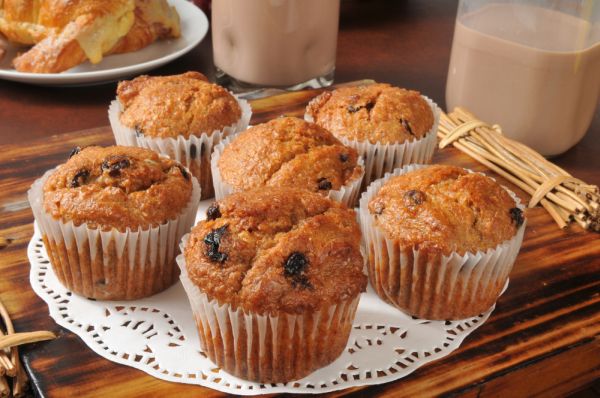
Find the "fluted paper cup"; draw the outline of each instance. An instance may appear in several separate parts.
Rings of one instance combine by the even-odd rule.
[[[220,170],[218,166],[218,162],[225,148],[235,137],[227,137],[214,147],[214,149],[211,160],[211,164],[215,197],[217,201],[237,191],[232,186],[224,181],[221,176]],[[329,190],[327,196],[329,198],[342,203],[350,207],[354,207],[360,193],[361,183],[365,174],[365,167],[363,159],[359,155],[357,164],[362,168],[361,172],[359,176],[352,179],[338,190]]]
[[[381,298],[411,315],[426,319],[461,319],[475,316],[488,310],[496,301],[504,287],[521,246],[526,224],[526,220],[518,229],[514,237],[486,251],[468,252],[462,255],[455,252],[449,255],[444,255],[410,246],[405,248],[396,240],[387,238],[382,230],[377,226],[374,218],[368,210],[368,204],[386,182],[392,177],[428,166],[420,165],[408,165],[373,182],[362,195],[359,204],[359,220],[363,236],[369,279],[374,289]],[[515,201],[517,207],[524,211],[524,207],[514,193],[504,188]]]
[[[103,300],[131,300],[153,295],[169,287],[177,280],[178,274],[175,258],[178,253],[178,243],[182,236],[189,231],[194,222],[201,194],[199,184],[192,178],[193,188],[190,200],[178,217],[155,227],[134,230],[127,228],[124,233],[114,228],[106,231],[96,228],[91,228],[85,223],[78,226],[71,221],[65,222],[55,219],[43,209],[43,184],[56,169],[48,170],[40,179],[34,182],[28,193],[28,199],[41,233],[52,268],[58,279],[67,289],[85,297]]]
[[[301,314],[261,314],[246,312],[240,308],[234,308],[229,304],[219,302],[201,291],[189,278],[183,253],[176,258],[181,271],[180,279],[188,297],[197,326],[202,349],[211,361],[227,372],[243,379],[265,383],[275,383],[301,379],[312,372],[333,362],[343,351],[346,346],[358,304],[360,296],[314,311],[307,311]],[[187,234],[182,241],[182,251],[187,242]]]
[[[362,183],[361,190],[364,191],[371,182],[384,176],[384,174],[402,166],[409,164],[426,164],[430,163],[437,145],[437,132],[441,114],[441,109],[432,100],[425,96],[422,96],[426,101],[432,110],[434,118],[434,122],[432,127],[422,138],[400,143],[378,143],[374,144],[368,141],[353,140],[340,136],[335,136],[345,145],[354,148],[365,160],[365,175]],[[305,113],[304,118],[310,122],[314,122],[313,117]]]
[[[187,139],[182,135],[172,138],[155,138],[138,133],[132,128],[123,125],[120,120],[120,116],[123,109],[118,99],[112,101],[109,108],[109,119],[117,145],[135,146],[148,148],[174,159],[190,169],[192,175],[196,177],[200,185],[202,193],[202,199],[210,198],[214,196],[211,172],[210,159],[214,146],[227,136],[233,135],[246,129],[249,123],[252,113],[251,107],[247,101],[235,97],[242,111],[241,117],[238,122],[224,128],[224,129],[198,135],[190,135]]]

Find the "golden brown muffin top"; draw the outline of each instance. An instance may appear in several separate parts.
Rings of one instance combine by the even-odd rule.
[[[218,165],[222,179],[236,190],[246,190],[262,186],[299,187],[315,192],[327,193],[330,189],[337,190],[361,175],[362,168],[358,164],[358,154],[354,149],[342,145],[330,132],[319,126],[294,117],[280,117],[271,121],[251,127],[237,136],[225,147],[218,162]]]
[[[190,201],[192,192],[192,182],[189,174],[178,162],[160,156],[152,150],[142,148],[117,146],[105,147],[90,146],[83,149],[75,148],[67,162],[57,167],[45,183],[43,189],[43,202],[45,211],[56,219],[60,219],[64,222],[73,221],[76,226],[86,222],[89,227],[107,230],[115,228],[123,232],[127,228],[136,229],[140,227],[144,229],[161,224],[178,216]]]
[[[373,216],[378,227],[382,228],[388,238],[396,240],[404,247],[415,246],[420,249],[436,250],[447,256],[455,251],[461,254],[492,248],[514,236],[518,227],[524,222],[524,216],[509,193],[489,177],[476,173],[471,173],[459,167],[444,165],[435,165],[390,178],[368,204],[369,211]]]
[[[233,194],[212,205],[207,211],[207,220],[199,222],[192,230],[184,252],[188,274],[191,280],[212,299],[255,313],[301,313],[307,310],[315,310],[355,297],[366,288],[366,277],[363,273],[363,261],[359,247],[361,236],[353,211],[338,203],[314,193],[299,189],[267,187]]]
[[[379,84],[340,88],[332,91],[327,91],[312,100],[308,105],[306,111],[316,123],[331,131],[334,135],[352,140],[386,144],[403,142],[421,138],[433,127],[434,117],[431,108],[419,92],[391,86],[380,82]]]
[[[125,126],[135,129],[137,133],[153,137],[175,137],[181,135],[188,139],[190,135],[210,134],[215,130],[220,130],[237,122],[241,116],[241,109],[235,98],[225,89],[218,85],[209,83],[204,75],[198,72],[187,72],[183,74],[170,76],[141,76],[129,81],[123,81],[118,84],[117,95],[123,107],[120,119]]]

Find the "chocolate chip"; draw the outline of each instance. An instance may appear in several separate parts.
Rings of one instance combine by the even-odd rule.
[[[72,179],[69,185],[70,188],[76,188],[86,183],[88,178],[89,178],[89,171],[85,169],[78,171]]]
[[[127,157],[123,155],[114,155],[107,158],[102,162],[101,167],[102,171],[108,171],[109,176],[114,177],[119,177],[121,170],[130,167],[131,163]]]
[[[77,146],[76,146],[71,151],[68,157],[69,159],[73,157],[75,155],[81,152],[81,147]]]
[[[177,166],[180,171],[180,172],[182,175],[186,180],[190,180],[190,175],[188,171],[183,166],[178,164]]]
[[[348,154],[343,153],[339,155],[339,158],[341,162],[345,162],[347,161],[349,157],[348,158]]]
[[[206,256],[210,258],[213,261],[219,262],[223,262],[227,260],[228,255],[219,251],[220,246],[223,235],[227,232],[228,224],[221,227],[213,230],[205,236],[204,240],[203,240],[206,246]]]
[[[332,187],[332,183],[326,178],[319,178],[317,182],[318,182],[318,189],[321,190],[330,190]]]
[[[421,204],[425,201],[426,197],[425,193],[419,190],[410,190],[405,193],[404,198],[405,204],[408,206],[420,205]]]
[[[144,134],[143,131],[139,125],[135,125],[134,127],[135,135],[138,137],[142,136]]]
[[[197,155],[197,148],[195,144],[191,144],[190,149],[190,157],[191,159],[195,159]]]
[[[349,105],[348,104],[347,109],[349,113],[353,113],[357,112],[362,109],[367,109],[365,110],[370,111],[375,105],[375,103],[371,102],[369,102],[364,105],[359,105],[355,106],[353,105]]]
[[[516,207],[509,209],[509,213],[511,218],[515,223],[517,227],[519,227],[523,224],[524,220],[524,216],[522,210]]]
[[[312,285],[309,280],[305,274],[305,272],[308,266],[308,261],[304,254],[300,252],[292,252],[288,257],[284,264],[284,275],[291,279],[292,286],[295,287],[300,286],[304,288],[312,288]]]
[[[213,202],[208,208],[206,212],[207,218],[207,220],[214,220],[222,216],[217,202]]]
[[[385,206],[381,203],[376,203],[374,207],[374,210],[377,215],[381,215],[383,212],[385,208]]]
[[[303,253],[299,252],[292,252],[288,257],[284,265],[284,274],[289,277],[296,276],[302,273],[306,268],[308,264],[308,261]]]
[[[405,130],[409,133],[409,134],[414,136],[414,134],[411,127],[409,123],[406,119],[401,118],[400,121]]]

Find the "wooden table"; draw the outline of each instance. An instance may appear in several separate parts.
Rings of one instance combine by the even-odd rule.
[[[329,395],[381,396],[457,394],[467,396],[500,396],[563,395],[579,390],[600,377],[600,236],[575,229],[564,232],[554,227],[540,208],[527,211],[530,221],[523,248],[512,273],[510,287],[487,322],[464,342],[463,346],[449,357],[425,366],[401,381],[363,389],[346,390]],[[69,132],[108,125],[106,111],[108,103],[114,96],[115,84],[83,88],[42,88],[0,81],[0,235],[14,240],[0,252],[0,298],[7,306],[14,319],[17,330],[50,329],[61,335],[56,341],[29,346],[23,350],[23,358],[32,376],[35,393],[44,396],[104,395],[109,396],[162,396],[179,394],[220,396],[224,394],[202,388],[160,381],[134,369],[114,364],[94,354],[73,334],[57,326],[47,314],[46,306],[29,287],[26,247],[32,233],[32,216],[26,201],[25,192],[31,182],[46,169],[64,160],[65,153],[76,144],[111,143],[112,137],[105,126],[78,134]],[[336,78],[338,82],[369,78],[420,90],[443,106],[445,83],[456,5],[454,1],[423,1],[343,0],[340,26]],[[600,112],[597,111],[589,131],[581,143],[554,161],[575,175],[591,183],[600,183]],[[210,37],[190,54],[154,72],[158,74],[177,73],[192,69],[213,76]],[[451,149],[436,156],[436,160],[473,166],[468,158]]]

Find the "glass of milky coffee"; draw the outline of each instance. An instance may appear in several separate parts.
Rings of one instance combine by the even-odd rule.
[[[229,87],[235,91],[244,91],[257,88],[274,87],[289,89],[299,89],[307,87],[321,87],[330,85],[333,81],[336,53],[340,0],[212,0],[212,39],[214,59],[218,83]]]
[[[524,143],[546,156],[554,156],[563,153],[574,145],[583,137],[591,122],[600,97],[600,0],[461,0],[457,16],[446,88],[446,100],[449,111],[457,106],[463,106],[488,123],[499,123],[505,135]]]

